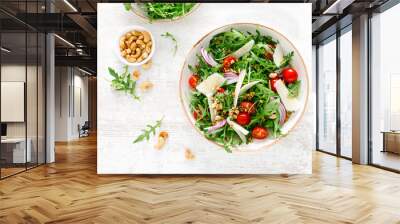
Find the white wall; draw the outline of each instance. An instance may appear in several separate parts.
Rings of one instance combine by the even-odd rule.
[[[30,74],[36,74],[36,67],[32,66],[28,66],[15,64],[10,64],[6,65],[1,65],[1,81],[6,81],[4,82],[11,81],[26,82],[25,78],[26,74],[26,70]],[[7,133],[8,137],[25,137],[25,122],[7,122]],[[28,88],[27,97],[28,95],[27,103],[35,101],[31,98],[36,98],[36,89]],[[36,121],[37,117],[36,118],[36,113],[28,113],[28,122]],[[29,85],[36,85],[36,80],[29,80]],[[33,126],[32,124],[28,124],[28,129]],[[30,105],[31,107],[34,106],[36,111],[36,102],[34,105]],[[1,110],[7,110],[7,108],[1,108]],[[28,137],[31,132],[28,130]],[[36,126],[34,128],[36,131]],[[32,90],[33,92],[29,91]]]
[[[55,100],[55,121],[56,125],[55,138],[56,141],[67,141],[79,138],[78,125],[83,125],[88,119],[88,78],[78,70],[70,67],[56,67]]]
[[[85,121],[88,121],[88,78],[83,76],[82,77],[80,72],[77,76],[75,72],[74,78],[73,88],[74,90],[73,94],[76,94],[71,98],[75,101],[70,103],[75,106],[72,109],[72,113],[71,126],[72,128],[70,134],[74,138],[79,138],[78,125],[83,125]],[[74,71],[76,72],[77,70]]]
[[[69,126],[68,124],[69,110],[69,94],[68,96],[69,91],[70,77],[69,72],[69,68],[65,67],[56,67],[55,70],[55,141],[68,141],[68,130]]]

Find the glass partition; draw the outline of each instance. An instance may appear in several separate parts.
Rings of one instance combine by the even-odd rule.
[[[38,132],[38,86],[38,48],[37,49],[38,41],[38,36],[36,32],[27,32],[27,51],[28,55],[27,66],[27,96],[26,100],[27,122],[27,150],[30,151],[30,159],[27,164],[28,168],[36,166],[38,161],[38,140],[37,136]]]
[[[400,21],[400,4],[399,4],[379,14],[374,15],[371,19],[372,46],[371,51],[372,64],[371,81],[371,96],[370,100],[371,108],[370,116],[371,124],[371,146],[370,159],[372,164],[395,170],[400,171],[400,102],[398,97],[400,94],[400,73],[398,67],[398,54],[400,51],[400,45],[397,43],[400,38],[400,34],[395,27],[398,27],[398,21]]]
[[[343,30],[340,39],[340,144],[341,142],[340,151],[340,155],[349,158],[353,157],[352,156],[352,30],[350,26]]]
[[[45,64],[46,56],[45,47],[46,43],[45,34],[29,26],[7,14],[0,12],[0,20],[8,20],[7,24],[0,21],[0,45],[1,49],[0,66],[0,88],[1,92],[0,103],[1,138],[0,151],[0,177],[1,179],[37,166],[41,164],[45,163],[45,123],[45,96],[46,90],[45,79]],[[44,1],[20,1],[16,4],[13,2],[4,2],[0,1],[0,6],[7,6],[10,8],[15,8],[22,16],[24,12],[33,13],[43,12]]]
[[[38,37],[38,63],[37,67],[38,71],[37,76],[37,87],[38,93],[37,99],[38,103],[37,108],[37,126],[38,130],[37,139],[37,144],[38,150],[37,161],[39,165],[45,163],[46,157],[45,128],[46,120],[45,122],[46,114],[46,110],[45,106],[46,106],[45,100],[46,98],[45,93],[46,95],[46,85],[45,81],[46,81],[45,74],[46,56],[45,47],[46,43],[45,34],[39,32]]]
[[[15,32],[3,33],[1,34],[1,46],[3,50],[1,50],[1,108],[1,123],[2,129],[1,146],[1,176],[6,177],[25,170],[26,168],[26,162],[31,162],[31,151],[25,149],[29,148],[30,142],[27,143],[26,132],[27,134],[26,115],[26,96],[27,84],[26,86],[27,71],[26,60],[27,62],[26,41],[26,32]]]
[[[334,36],[318,46],[318,52],[318,99],[318,140],[317,138],[318,146],[317,144],[318,150],[336,154],[336,94],[337,96],[336,87],[336,37]]]

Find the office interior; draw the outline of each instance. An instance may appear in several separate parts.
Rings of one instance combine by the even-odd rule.
[[[129,1],[97,0],[1,0],[0,5],[0,102],[1,137],[0,152],[0,186],[7,186],[7,182],[22,177],[21,182],[28,181],[31,175],[38,175],[46,181],[62,158],[63,169],[78,167],[80,162],[93,161],[83,168],[95,172],[97,120],[96,51],[97,3],[120,3]],[[367,199],[376,200],[384,197],[375,193],[384,188],[388,195],[398,193],[398,185],[390,187],[389,179],[400,173],[400,73],[397,69],[400,33],[397,28],[400,20],[400,2],[396,0],[313,0],[279,1],[269,0],[256,3],[308,3],[312,5],[312,52],[313,58],[312,69],[313,82],[311,98],[315,112],[315,146],[313,155],[316,177],[312,176],[319,184],[329,182],[321,188],[329,192],[343,181],[346,185],[333,193],[353,191],[370,187],[372,192],[363,191],[357,195],[368,195]],[[362,184],[352,182],[374,175],[385,176]],[[395,211],[392,218],[381,223],[397,223]],[[216,180],[210,177],[200,177],[202,183]],[[79,183],[76,189],[82,186],[78,180],[65,179],[69,183]],[[322,179],[323,172],[336,181]],[[104,177],[98,177],[93,185],[100,184]],[[90,143],[90,155],[80,153],[89,151],[85,146]],[[290,178],[284,174],[273,179]],[[41,176],[35,170],[45,173]],[[356,202],[352,207],[360,206]],[[152,184],[150,189],[156,189]],[[395,204],[390,208],[395,209]]]
[[[79,139],[81,127],[88,128],[92,133],[96,133],[96,43],[95,39],[96,21],[96,1],[76,1],[71,4],[61,1],[14,1],[6,0],[1,3],[1,105],[1,127],[2,133],[1,156],[1,179],[45,163],[54,162],[54,143]],[[400,104],[396,97],[400,90],[400,76],[396,70],[396,53],[399,49],[395,43],[400,34],[393,28],[400,17],[400,7],[396,1],[350,1],[346,4],[339,2],[342,12],[338,14],[321,11],[336,1],[297,1],[311,3],[313,8],[313,71],[314,81],[313,89],[316,112],[316,149],[351,161],[354,153],[359,156],[359,148],[354,152],[352,117],[361,115],[353,113],[354,100],[361,101],[366,99],[364,126],[366,134],[362,140],[368,143],[362,158],[357,158],[353,161],[396,171],[400,171],[400,138],[398,132],[400,128]],[[364,53],[366,61],[361,61],[367,79],[360,88],[366,89],[365,95],[358,98],[353,93],[354,71],[358,69],[353,67],[355,54]],[[363,35],[366,42],[358,52],[353,53],[354,43],[360,44],[360,36],[354,37],[354,21],[357,21],[357,35]]]

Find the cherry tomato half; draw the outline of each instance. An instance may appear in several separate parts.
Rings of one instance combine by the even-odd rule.
[[[285,82],[288,84],[295,82],[298,78],[298,74],[297,74],[296,70],[295,70],[291,68],[287,68],[282,71],[282,75]]]
[[[225,91],[225,89],[221,87],[220,86],[217,90],[217,92],[222,93],[226,92]]]
[[[241,112],[246,112],[250,114],[254,114],[255,112],[255,107],[254,103],[246,101],[242,101],[244,102],[241,102],[239,108]]]
[[[188,82],[190,87],[194,89],[194,87],[195,89],[197,85],[200,78],[196,75],[194,74],[190,76]]]
[[[243,126],[249,124],[250,122],[250,114],[246,112],[240,112],[237,116],[237,120],[236,118],[237,123]]]
[[[255,139],[266,139],[264,138],[268,137],[268,130],[266,128],[259,126],[255,126],[257,127],[253,128],[252,133],[252,137]]]
[[[277,80],[278,82],[279,78],[272,78],[274,79],[270,79],[269,82],[271,90],[274,90],[272,91],[276,92],[275,84]]]
[[[233,63],[234,63],[238,60],[233,56],[230,56],[226,57],[223,61],[223,68],[225,69],[229,69]]]

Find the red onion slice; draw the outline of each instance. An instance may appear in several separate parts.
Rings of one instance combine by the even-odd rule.
[[[231,78],[229,77],[237,78],[238,76],[239,75],[233,72],[225,72],[224,75],[225,78]]]
[[[286,116],[287,112],[283,104],[281,103],[283,102],[279,102],[279,116],[280,114],[279,125],[281,126],[283,125],[286,119]]]
[[[232,72],[226,72],[225,74],[224,72],[224,76],[226,79],[226,84],[229,84],[227,85],[235,83],[238,81],[238,75],[236,73]]]
[[[210,133],[211,133],[221,128],[226,125],[227,122],[226,119],[224,119],[213,126],[206,128],[205,128],[209,134]]]
[[[201,48],[200,51],[202,56],[207,64],[213,67],[218,65],[218,64],[208,52],[203,48]]]

